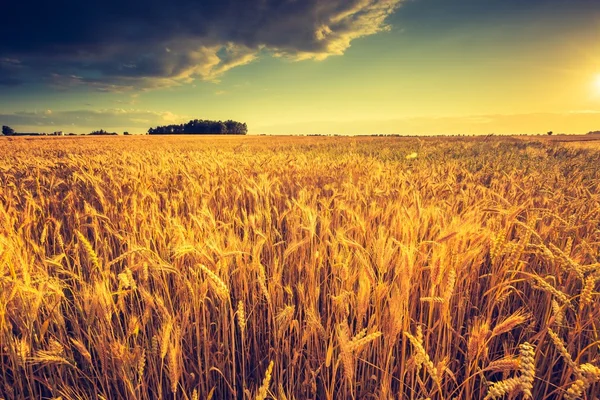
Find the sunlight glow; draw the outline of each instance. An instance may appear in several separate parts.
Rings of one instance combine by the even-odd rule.
[[[600,73],[598,73],[595,77],[593,83],[593,85],[594,91],[596,95],[600,96]]]

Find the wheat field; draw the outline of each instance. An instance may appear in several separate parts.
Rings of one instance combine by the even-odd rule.
[[[417,138],[111,137],[105,138],[1,139],[0,148],[0,399],[355,399],[598,399],[600,388],[600,146],[577,147],[541,139],[495,138]]]

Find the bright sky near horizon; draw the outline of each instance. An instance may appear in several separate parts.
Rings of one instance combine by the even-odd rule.
[[[546,131],[580,133],[600,129],[600,0],[245,0],[170,0],[109,0],[101,2],[63,1],[58,4],[40,0],[33,2],[9,1],[0,33],[0,123],[18,131],[87,133],[99,129],[143,133],[152,126],[186,122],[191,119],[232,119],[248,123],[250,134],[304,134],[317,133],[368,134],[376,133],[431,134],[541,133]]]

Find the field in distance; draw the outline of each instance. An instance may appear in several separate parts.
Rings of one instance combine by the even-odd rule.
[[[600,390],[600,143],[592,136],[575,138],[558,136],[526,138],[266,137],[150,137],[0,138],[0,398],[127,399],[498,399],[503,398],[592,399]]]

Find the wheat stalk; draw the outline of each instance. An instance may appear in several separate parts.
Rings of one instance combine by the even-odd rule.
[[[201,270],[205,272],[205,273],[213,284],[216,292],[219,297],[224,300],[228,300],[230,298],[230,294],[229,289],[223,280],[217,275],[209,269],[205,265],[201,264],[199,266]]]
[[[255,397],[255,400],[262,400],[266,399],[268,392],[271,380],[273,367],[274,364],[273,361],[270,361],[269,365],[265,373],[265,375],[261,385]]]

